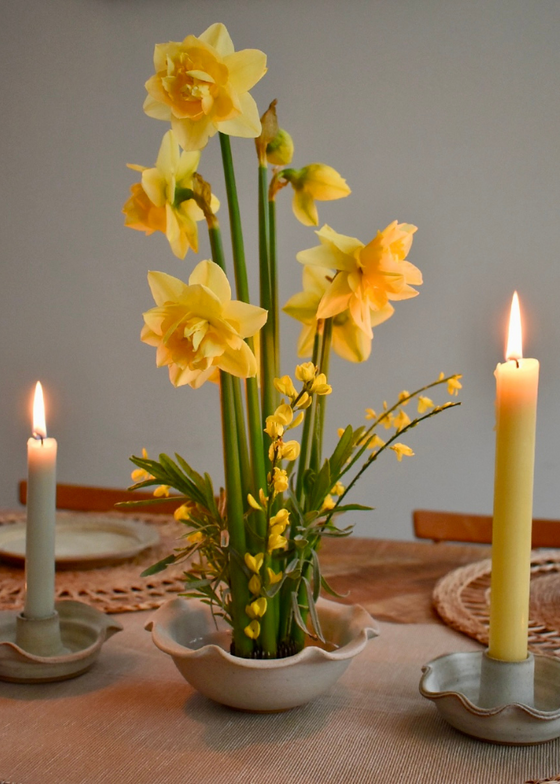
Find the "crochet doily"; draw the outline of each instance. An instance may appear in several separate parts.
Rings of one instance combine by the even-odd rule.
[[[488,644],[489,604],[491,560],[487,559],[457,569],[440,579],[433,592],[433,602],[438,613],[447,624],[484,644]],[[560,553],[556,550],[531,552],[531,586],[529,616],[529,632],[528,647],[533,652],[560,657]]]
[[[178,539],[185,531],[184,526],[163,515],[138,514],[138,515],[111,513],[110,517],[120,517],[152,524],[156,527],[160,535],[160,543],[119,564],[92,569],[57,571],[55,581],[55,600],[71,599],[84,602],[104,612],[109,613],[155,609],[165,602],[172,595],[182,592],[184,588],[182,577],[184,565],[173,565],[159,573],[146,578],[139,577],[142,571],[171,553],[178,545]],[[25,596],[24,568],[0,562],[0,610],[19,610],[23,608]],[[16,512],[0,514],[0,526],[25,521],[25,513]],[[81,517],[89,513],[79,513]],[[96,511],[95,517],[101,516]]]

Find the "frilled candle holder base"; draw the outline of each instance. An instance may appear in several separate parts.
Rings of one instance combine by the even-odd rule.
[[[552,740],[560,736],[560,660],[531,653],[525,662],[513,663],[498,661],[489,657],[486,652],[461,652],[438,657],[423,667],[423,675],[420,682],[420,694],[434,702],[442,717],[454,728],[476,738],[495,743],[511,745],[532,745]]]
[[[22,683],[33,683],[59,681],[75,677],[87,671],[94,663],[104,642],[123,628],[119,622],[90,606],[77,601],[62,601],[56,603],[55,612],[49,619],[28,619],[15,611],[0,612],[0,680]]]

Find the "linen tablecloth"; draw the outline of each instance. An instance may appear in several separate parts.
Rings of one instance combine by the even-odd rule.
[[[475,784],[523,784],[526,780],[552,777],[560,771],[560,740],[534,747],[495,746],[471,739],[450,728],[439,716],[434,706],[419,695],[418,686],[422,664],[441,654],[461,650],[476,650],[479,644],[445,627],[432,624],[381,624],[381,637],[372,641],[328,694],[306,706],[279,714],[253,715],[221,707],[200,696],[183,680],[168,657],[155,648],[143,626],[150,612],[118,615],[126,630],[108,641],[92,671],[72,681],[37,686],[0,683],[0,718],[2,729],[0,748],[0,777],[15,784],[339,784],[402,783]]]

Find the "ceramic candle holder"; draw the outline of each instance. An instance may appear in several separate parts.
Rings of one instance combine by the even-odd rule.
[[[56,602],[54,615],[44,619],[29,619],[14,611],[0,612],[0,680],[23,683],[33,683],[59,681],[75,677],[85,672],[94,664],[105,641],[123,628],[119,622],[90,606],[76,601]]]
[[[421,695],[433,701],[443,718],[456,729],[481,740],[510,745],[533,745],[560,737],[560,660],[551,657],[530,654],[525,661],[517,663],[506,662],[493,659],[485,652],[463,652],[441,656],[424,665],[420,686]]]

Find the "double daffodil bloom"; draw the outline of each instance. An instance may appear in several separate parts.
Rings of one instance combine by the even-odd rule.
[[[203,149],[210,138],[218,131],[228,135],[253,138],[261,133],[261,124],[257,106],[249,91],[266,73],[266,55],[259,50],[247,49],[235,52],[233,43],[225,26],[219,23],[212,25],[198,37],[189,34],[183,41],[157,44],[154,53],[155,74],[146,83],[147,97],[144,103],[144,111],[151,117],[170,122],[180,144],[187,151]]]
[[[142,173],[142,180],[131,187],[131,196],[124,206],[125,225],[131,228],[144,231],[149,235],[156,231],[165,233],[174,254],[179,258],[184,258],[189,247],[198,252],[198,233],[196,222],[204,219],[204,214],[193,199],[189,197],[200,156],[200,152],[181,152],[173,131],[168,131],[162,139],[155,167],[151,168],[129,164],[129,168]],[[214,213],[219,209],[219,200],[212,194],[211,208]]]
[[[231,289],[225,273],[213,261],[202,261],[193,269],[188,285],[176,278],[161,272],[149,272],[148,279],[156,306],[144,314],[145,325],[141,333],[141,340],[157,348],[156,363],[158,367],[168,366],[170,379],[174,386],[188,385],[197,389],[219,369],[241,378],[254,377],[257,372],[257,363],[254,355],[243,339],[255,335],[266,321],[267,312],[262,308],[231,299]]]
[[[303,272],[303,290],[290,298],[283,309],[290,316],[303,323],[297,346],[299,356],[312,356],[314,339],[317,328],[318,310],[323,298],[327,293],[335,275],[334,271],[312,266],[305,266]],[[372,334],[367,335],[354,320],[349,310],[346,309],[333,317],[332,344],[333,350],[345,360],[357,363],[367,360],[371,352]],[[370,311],[370,323],[372,327],[379,325],[392,316],[395,310],[388,302],[382,309]]]
[[[371,311],[381,311],[390,301],[410,298],[419,294],[412,286],[422,284],[422,276],[419,270],[406,259],[416,227],[394,221],[381,232],[367,245],[354,238],[339,234],[326,225],[316,232],[320,240],[320,245],[297,254],[297,260],[304,264],[339,271],[321,299],[317,312],[317,318],[323,319],[338,315],[348,309],[354,322],[368,337],[372,335],[372,324]]]
[[[292,206],[295,217],[305,226],[318,226],[319,219],[315,201],[335,200],[349,195],[351,191],[346,182],[336,170],[329,166],[319,163],[313,163],[298,170],[292,169],[286,169],[281,172],[281,178],[288,181],[292,185],[294,192]]]

